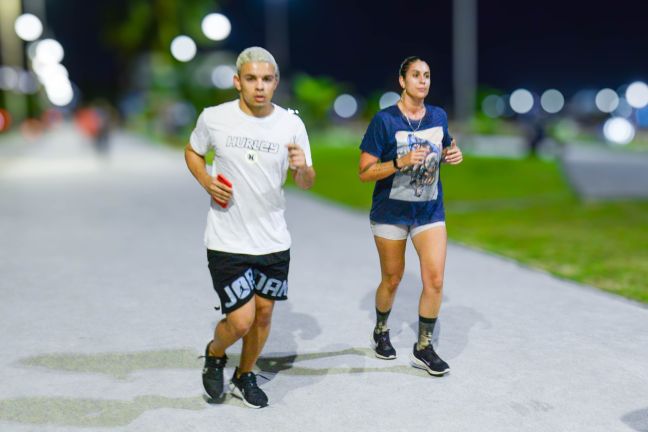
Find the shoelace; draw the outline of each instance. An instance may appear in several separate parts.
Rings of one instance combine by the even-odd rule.
[[[384,345],[388,343],[389,339],[389,330],[379,334],[378,337],[378,344],[380,345]]]
[[[438,359],[438,356],[435,351],[431,343],[422,350],[425,354],[426,358],[431,359],[429,360],[434,360]]]
[[[206,359],[207,366],[212,368],[216,367],[217,368],[224,368],[226,365],[227,361],[227,357],[225,356],[224,358],[220,357],[215,358],[213,357],[209,358],[203,355],[198,357],[198,359]]]
[[[256,380],[256,375],[253,373],[249,373],[245,374],[240,377],[242,385],[245,390],[256,390],[258,387]]]

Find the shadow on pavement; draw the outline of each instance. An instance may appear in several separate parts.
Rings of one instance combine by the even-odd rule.
[[[171,398],[154,395],[139,396],[131,400],[75,398],[50,396],[28,397],[0,400],[0,420],[26,424],[53,425],[76,427],[113,427],[127,425],[147,411],[164,408],[191,410],[201,410],[211,405],[231,405],[243,407],[241,402],[228,394],[222,400],[214,401],[206,397]],[[340,349],[309,353],[293,353],[265,355],[258,360],[260,386],[266,385],[278,376],[298,377],[299,379],[281,381],[281,385],[273,387],[271,399],[274,404],[280,402],[285,395],[296,389],[312,385],[327,375],[335,375],[369,373],[394,373],[427,377],[426,373],[406,365],[384,362],[387,366],[375,367],[366,365],[366,359],[375,359],[373,351],[369,348],[348,347]],[[18,365],[58,371],[107,375],[118,381],[124,381],[132,374],[139,371],[182,369],[200,370],[201,362],[199,353],[191,350],[179,349],[141,352],[84,354],[76,353],[62,353],[46,354],[22,359]],[[333,365],[321,366],[308,364],[321,359],[334,359]],[[239,355],[234,353],[230,357],[232,364],[238,363]]]
[[[439,346],[441,330],[444,330],[444,345],[442,349],[444,358],[451,359],[458,357],[464,350],[468,344],[470,331],[475,325],[480,324],[486,327],[490,327],[490,323],[475,309],[464,306],[453,306],[449,297],[444,293],[442,303],[441,312],[434,330],[433,341],[435,347]],[[403,276],[390,316],[389,321],[392,332],[392,343],[397,337],[408,339],[410,350],[418,335],[418,305],[421,288],[421,283],[417,275],[406,272]],[[360,306],[363,310],[367,311],[371,321],[375,322],[375,288],[371,288],[364,297]],[[404,329],[409,329],[412,334],[405,334]],[[368,336],[372,329],[367,329]]]
[[[621,419],[624,423],[636,431],[643,432],[648,432],[648,408],[643,408],[628,413],[624,415]]]

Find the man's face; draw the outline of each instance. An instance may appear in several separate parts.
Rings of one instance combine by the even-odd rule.
[[[278,84],[278,80],[275,69],[270,63],[264,62],[250,62],[242,65],[238,75],[234,76],[234,84],[236,88],[240,93],[246,105],[253,110],[258,110],[270,105],[275,90]]]

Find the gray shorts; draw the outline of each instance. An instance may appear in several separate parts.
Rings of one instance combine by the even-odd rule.
[[[392,240],[406,240],[409,234],[412,239],[418,234],[431,228],[439,226],[445,226],[445,221],[439,221],[422,225],[412,225],[390,224],[376,223],[378,222],[370,221],[371,229],[374,236]]]

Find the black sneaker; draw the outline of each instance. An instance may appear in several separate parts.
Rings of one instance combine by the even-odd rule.
[[[390,341],[389,330],[377,334],[374,330],[372,340],[372,347],[374,351],[377,358],[389,360],[397,358],[396,351]]]
[[[224,383],[223,370],[227,361],[227,356],[225,355],[221,357],[210,356],[209,354],[210,340],[205,350],[205,362],[202,374],[202,380],[204,388],[208,395],[214,400],[218,400],[224,395]]]
[[[258,386],[256,380],[256,375],[252,372],[243,373],[238,379],[236,376],[239,368],[237,367],[231,380],[230,381],[230,389],[233,395],[243,400],[245,405],[251,408],[261,408],[268,405],[268,399],[266,394]]]
[[[436,354],[432,345],[430,344],[422,350],[417,350],[417,345],[415,342],[410,358],[412,365],[416,368],[425,370],[430,374],[436,376],[441,376],[450,371],[449,365]]]

